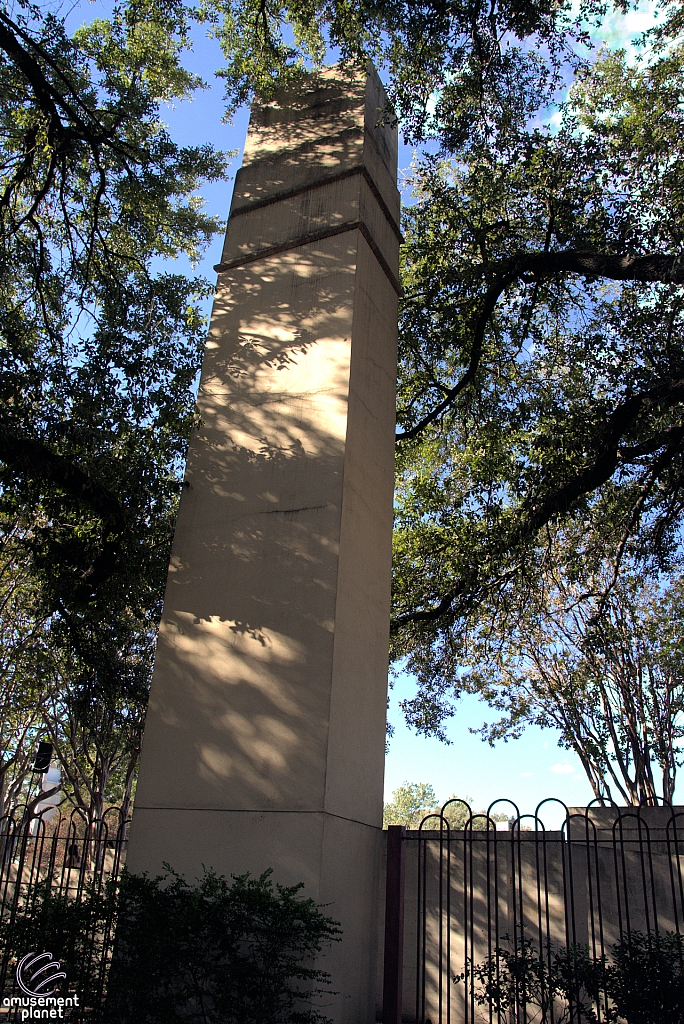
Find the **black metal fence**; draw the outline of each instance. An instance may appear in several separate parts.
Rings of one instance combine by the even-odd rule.
[[[616,945],[638,934],[645,937],[684,932],[684,808],[567,807],[558,801],[545,801],[533,815],[520,815],[514,805],[509,822],[497,822],[491,817],[509,802],[498,801],[484,814],[475,814],[462,802],[449,801],[438,815],[429,815],[416,831],[391,826],[388,845],[384,1012],[384,1024],[410,1020],[427,1024],[473,1024],[478,1022],[581,1021],[582,1015],[572,1001],[506,1006],[500,997],[512,969],[523,970],[521,953],[525,950],[549,976],[557,952],[574,948],[595,961],[610,961]],[[551,830],[541,821],[552,804],[562,811],[562,819]],[[592,1005],[599,1021],[604,1019],[608,1003],[605,995]]]
[[[490,979],[506,969],[506,952],[529,948],[550,966],[557,950],[579,947],[596,960],[611,957],[616,944],[639,933],[648,937],[684,932],[684,808],[567,808],[558,801],[545,801],[533,815],[519,815],[515,806],[508,822],[493,819],[506,806],[500,800],[484,814],[473,814],[466,804],[450,801],[439,814],[427,817],[416,831],[390,826],[388,842],[383,1023],[459,1024],[581,1021],[578,1009],[553,1003],[545,1008],[521,1003],[508,1012],[484,997],[474,966],[489,963]],[[62,955],[68,990],[80,998],[67,1017],[74,1022],[100,1020],[115,923],[115,889],[125,861],[128,824],[114,807],[96,821],[77,811],[45,821],[18,809],[0,820],[0,990],[3,1000],[22,995],[16,980],[16,964],[23,954],[55,950],[45,944],[59,927],[60,913],[76,939]],[[562,819],[549,829],[543,820],[550,805],[560,807]],[[0,1006],[0,1019],[20,1019],[12,1007]],[[594,1006],[599,1021],[605,1018],[606,1002]]]
[[[67,975],[60,995],[77,994],[78,1006],[70,1007],[67,1016],[72,1022],[97,1020],[101,1011],[104,987],[112,950],[116,885],[125,861],[128,825],[117,808],[109,808],[101,818],[92,820],[79,810],[66,814],[55,811],[52,820],[28,815],[25,808],[19,807],[0,820],[0,1020],[20,1018],[18,1010],[7,1006],[7,1001],[24,996],[16,977],[16,965],[23,955],[47,951],[62,958],[62,968]],[[61,935],[65,938],[70,926],[75,933],[61,950],[51,949],[49,944]]]

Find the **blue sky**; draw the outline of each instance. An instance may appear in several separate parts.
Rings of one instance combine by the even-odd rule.
[[[468,730],[495,716],[476,696],[466,695],[459,702],[457,712],[447,728],[450,746],[436,739],[418,736],[404,724],[398,701],[415,693],[415,682],[404,674],[395,683],[391,695],[388,717],[395,729],[386,760],[385,791],[387,801],[394,789],[405,781],[431,783],[441,801],[454,794],[462,798],[472,798],[473,806],[479,811],[500,798],[514,800],[521,813],[532,813],[542,800],[551,797],[563,800],[568,806],[583,806],[594,797],[577,757],[558,746],[558,733],[531,726],[521,738],[491,747]]]
[[[515,801],[522,813],[532,813],[539,802],[552,796],[570,805],[585,805],[593,795],[576,756],[558,746],[558,733],[530,726],[520,739],[498,744],[493,748],[468,731],[493,715],[475,696],[463,697],[447,730],[451,745],[417,735],[405,725],[397,702],[414,694],[416,685],[406,673],[397,679],[391,694],[389,718],[395,729],[386,761],[385,792],[386,800],[403,781],[431,783],[441,801],[453,795],[471,798],[478,811],[501,797]],[[233,173],[239,166],[249,118],[246,108],[238,112],[231,125],[223,124],[223,85],[212,73],[222,63],[219,45],[197,31],[193,50],[186,54],[184,64],[203,78],[209,86],[191,101],[165,108],[164,115],[174,139],[181,145],[211,143],[222,150],[238,150],[232,166]],[[599,46],[603,41],[612,47],[628,44],[631,38],[652,23],[654,4],[648,0],[639,12],[610,17],[594,39]],[[233,186],[232,181],[206,186],[202,192],[209,212],[227,218]],[[97,1],[77,6],[69,18],[71,26],[107,14],[111,5]],[[198,269],[212,281],[215,277],[213,265],[221,259],[222,237],[215,237]],[[402,144],[399,155],[400,172],[409,168],[414,151]],[[544,818],[549,828],[557,821],[559,812],[548,806]]]

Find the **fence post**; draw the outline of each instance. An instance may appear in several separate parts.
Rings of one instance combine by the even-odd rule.
[[[402,1024],[402,988],[403,966],[404,912],[405,851],[405,827],[401,825],[388,825],[387,841],[386,897],[385,916],[383,1001],[382,1024]]]

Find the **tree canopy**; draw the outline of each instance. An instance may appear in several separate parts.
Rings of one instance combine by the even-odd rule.
[[[20,528],[40,580],[46,608],[59,616],[76,649],[93,657],[102,648],[101,622],[110,627],[119,610],[132,607],[138,615],[155,614],[167,558],[178,472],[193,419],[193,387],[198,365],[203,323],[197,303],[208,291],[208,283],[165,271],[153,273],[152,260],[184,253],[196,259],[202,244],[219,228],[219,221],[204,214],[194,193],[201,182],[225,175],[226,157],[207,148],[180,148],[171,141],[157,110],[162,98],[186,96],[198,83],[177,63],[183,37],[171,9],[137,3],[68,37],[60,19],[28,7],[13,21],[6,12],[0,17],[3,99],[1,130],[0,241],[2,246],[0,384],[3,399],[0,413],[1,509],[13,529]]]
[[[387,72],[390,98],[406,138],[440,151],[418,162],[415,205],[407,211],[401,344],[394,654],[418,672],[426,708],[431,685],[455,679],[470,651],[467,640],[514,621],[532,592],[552,586],[554,557],[582,577],[592,566],[612,564],[616,581],[624,557],[667,569],[678,558],[682,375],[680,363],[681,87],[680,14],[672,5],[640,65],[606,52],[597,62],[586,49],[588,23],[607,11],[597,0],[584,0],[577,11],[554,0],[521,0],[407,3],[400,0],[201,0],[128,0],[70,34],[64,10],[22,0],[0,7],[0,536],[13,540],[0,554],[21,561],[31,640],[23,665],[46,666],[68,700],[60,712],[64,743],[90,764],[100,722],[119,722],[127,741],[96,753],[101,779],[135,747],[162,594],[187,439],[195,421],[194,396],[210,283],[170,268],[169,260],[182,255],[194,263],[221,222],[204,211],[196,190],[226,176],[228,157],[209,146],[179,147],[164,126],[161,104],[189,98],[203,83],[183,67],[183,55],[198,24],[217,37],[223,50],[226,112],[295,78],[335,49],[352,66],[371,58]],[[575,81],[556,130],[543,121],[571,77]],[[582,521],[590,524],[572,551],[566,540]]]
[[[188,27],[181,7],[135,1],[69,35],[63,18],[48,7],[23,3],[0,11],[0,533],[13,541],[0,554],[23,552],[22,571],[32,576],[33,612],[41,630],[43,675],[41,717],[51,705],[52,682],[71,680],[65,691],[82,708],[94,699],[115,700],[139,682],[137,649],[148,646],[158,619],[186,442],[194,421],[194,390],[203,334],[202,300],[210,292],[208,281],[170,271],[160,261],[183,254],[193,261],[221,223],[204,212],[195,191],[201,183],[226,176],[227,156],[208,147],[178,147],[160,119],[160,102],[189,96],[201,83],[179,63]]]
[[[372,55],[390,68],[397,107],[417,136],[426,130],[430,97],[436,88],[451,89],[457,76],[480,81],[499,82],[507,67],[485,54],[485,39],[497,33],[559,41],[568,23],[555,4],[512,2],[486,14],[477,3],[452,8],[439,4],[294,2],[286,5],[247,1],[189,6],[169,0],[131,0],[68,36],[63,17],[28,1],[0,13],[0,74],[4,98],[0,140],[0,238],[4,268],[0,296],[3,305],[0,446],[3,506],[11,516],[25,517],[26,540],[45,585],[48,603],[75,629],[75,619],[94,601],[112,602],[118,584],[130,603],[132,580],[119,578],[126,565],[136,565],[136,578],[150,581],[165,565],[169,527],[161,508],[171,507],[184,445],[193,421],[192,395],[203,323],[196,303],[208,293],[208,283],[189,276],[152,271],[153,261],[185,254],[194,260],[220,223],[203,212],[195,191],[202,182],[225,176],[226,157],[208,147],[177,147],[160,118],[160,102],[189,97],[202,83],[181,66],[193,22],[204,22],[222,43],[228,113],[257,92],[265,93],[325,57],[326,46],[338,46],[347,60],[360,61]]]
[[[67,31],[67,9],[21,0],[0,8],[0,532],[20,558],[35,625],[27,675],[37,677],[40,658],[60,699],[47,686],[43,705],[54,708],[48,723],[78,803],[79,771],[73,766],[73,750],[102,782],[115,753],[92,748],[93,732],[139,708],[149,674],[187,439],[195,421],[194,394],[204,328],[202,304],[211,291],[209,281],[170,269],[169,260],[182,255],[194,263],[221,222],[204,211],[196,190],[205,182],[225,178],[228,157],[209,146],[185,147],[175,144],[162,120],[162,103],[188,99],[203,83],[182,64],[195,26],[202,26],[222,44],[227,115],[258,93],[263,96],[324,60],[333,47],[353,66],[371,57],[389,72],[392,101],[409,137],[419,140],[433,134],[446,104],[453,137],[480,129],[485,106],[504,107],[512,74],[535,81],[535,96],[549,95],[569,39],[582,33],[566,9],[551,0],[505,0],[495,8],[470,0],[464,3],[324,0],[206,0],[192,5],[175,0],[125,0],[73,32]],[[31,736],[36,723],[27,719],[17,735]],[[3,750],[17,767],[27,759],[10,752],[11,743]],[[141,721],[126,720],[132,743]],[[536,54],[541,46],[549,58],[544,65]]]
[[[553,592],[530,604],[513,631],[507,632],[495,646],[484,639],[472,643],[457,683],[431,689],[427,708],[419,697],[407,705],[408,715],[424,729],[440,732],[444,718],[451,714],[453,695],[465,692],[480,694],[502,717],[475,730],[490,742],[519,736],[527,723],[559,730],[562,745],[576,753],[599,802],[621,800],[630,804],[673,802],[677,772],[684,759],[684,666],[681,628],[682,574],[671,582],[657,586],[634,575],[623,575],[598,615],[598,599],[582,599],[577,586],[561,580]]]
[[[684,476],[684,373],[682,231],[684,204],[682,148],[683,43],[680,11],[666,6],[664,22],[645,36],[639,58],[630,62],[625,51],[604,50],[574,71],[569,92],[553,121],[544,109],[492,121],[490,133],[455,145],[445,129],[441,154],[419,162],[415,172],[416,205],[406,211],[400,377],[393,650],[419,678],[419,694],[405,709],[415,726],[439,734],[448,692],[458,693],[462,674],[498,656],[539,627],[539,614],[563,593],[597,620],[607,613],[624,570],[657,580],[681,565],[681,523]],[[553,639],[548,639],[547,656],[553,661]]]

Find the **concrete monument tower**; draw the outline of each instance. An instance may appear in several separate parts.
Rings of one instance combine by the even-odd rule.
[[[192,880],[205,864],[224,874],[273,870],[277,882],[299,883],[342,924],[343,937],[326,960],[338,994],[326,1011],[337,1024],[369,1024],[373,1021],[377,886],[381,833],[389,613],[399,246],[396,129],[382,122],[386,99],[375,71],[354,78],[332,67],[253,109],[242,166],[237,176],[199,390],[202,425],[190,442],[186,479],[176,529],[144,740],[128,859],[130,870],[158,872],[164,860]]]

